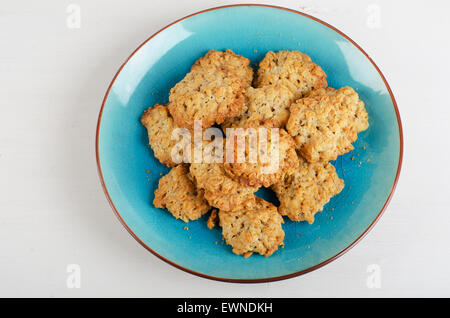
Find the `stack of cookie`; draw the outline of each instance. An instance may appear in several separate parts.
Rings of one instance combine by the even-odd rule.
[[[221,226],[224,240],[233,247],[234,253],[247,257],[254,253],[269,256],[283,244],[284,234],[282,227],[284,215],[293,221],[306,221],[312,225],[316,213],[321,211],[330,198],[342,191],[344,184],[329,161],[351,150],[359,132],[368,128],[368,115],[357,93],[350,87],[335,89],[327,87],[326,73],[305,54],[297,51],[268,52],[260,64],[255,78],[247,58],[237,55],[230,50],[223,52],[211,50],[193,65],[190,72],[171,90],[168,106],[156,105],[146,110],[140,121],[148,129],[149,142],[156,158],[162,163],[173,168],[168,174],[160,179],[153,203],[157,208],[166,208],[173,216],[186,222],[197,219],[209,211],[208,227],[212,228],[217,223]],[[171,138],[174,128],[186,128],[192,132],[195,121],[201,121],[203,129],[219,127],[226,132],[222,144],[235,138],[227,133],[236,129],[255,128],[257,139],[264,138],[260,134],[261,128],[278,131],[276,138],[268,136],[266,150],[258,146],[257,153],[270,157],[276,155],[269,150],[276,140],[277,169],[266,171],[272,160],[214,160],[176,163],[173,159],[172,150],[177,142]],[[280,202],[279,208],[253,194],[261,187],[270,187],[276,194]],[[193,150],[194,145],[181,149],[182,156]],[[249,155],[250,149],[246,146],[244,150],[245,156]]]

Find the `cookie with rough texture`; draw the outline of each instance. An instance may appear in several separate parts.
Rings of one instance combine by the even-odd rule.
[[[246,186],[230,178],[225,172],[223,164],[219,163],[192,163],[190,167],[190,172],[194,179],[197,188],[204,190],[204,196],[210,205],[224,211],[237,211],[249,208],[255,204],[255,197],[254,193],[259,189],[255,187]]]
[[[249,117],[247,116],[248,108],[248,104],[247,106],[248,99],[244,97],[244,102],[240,111],[238,112],[236,116],[224,120],[224,122],[220,125],[223,131],[225,132],[227,128],[244,127],[249,123],[249,122],[245,120]],[[252,125],[255,123],[251,122],[250,123]]]
[[[150,146],[153,149],[155,157],[163,164],[170,167],[174,166],[178,163],[174,163],[172,156],[172,149],[179,141],[171,139],[173,130],[178,128],[170,114],[166,106],[157,104],[145,111],[141,118],[141,123],[146,127]],[[183,149],[180,149],[179,153],[180,157],[186,156],[191,154],[183,154]]]
[[[270,203],[257,197],[256,203],[250,210],[243,210],[233,213],[223,211],[219,211],[219,220],[225,242],[233,247],[233,253],[247,257],[251,256],[254,253],[258,253],[267,257],[273,254],[283,242],[285,234],[282,228],[283,219],[279,214],[276,207]]]
[[[235,144],[231,153],[234,158],[233,162],[228,162],[224,163],[224,169],[228,175],[243,185],[260,187],[261,186],[268,187],[282,179],[284,174],[290,170],[297,168],[299,164],[294,142],[291,136],[283,129],[260,126],[255,128],[251,127],[241,131],[253,137],[243,138],[239,142],[239,137],[235,136],[227,136],[227,141],[235,140]],[[241,132],[236,129],[236,136]],[[232,145],[226,145],[228,149]],[[254,131],[251,134],[250,130]]]
[[[239,57],[229,50],[225,52],[210,51],[205,57],[199,59],[193,66],[191,70],[184,78],[171,89],[169,99],[170,102],[168,108],[175,122],[178,126],[193,129],[194,121],[201,120],[204,130],[215,123],[220,124],[226,119],[236,116],[241,111],[244,101],[243,91],[248,87],[250,80],[253,74],[249,65],[249,60],[243,57]]]
[[[353,120],[354,127],[358,133],[365,130],[369,127],[368,121],[369,117],[367,112],[363,101],[359,99],[359,96],[352,87],[343,87],[337,90],[331,87],[327,87],[326,89],[321,89],[315,90],[309,93],[308,96],[313,98],[322,96],[326,93],[332,100],[334,105],[340,109],[348,111]]]
[[[197,60],[195,64],[192,66],[191,70],[201,69],[199,70],[207,69],[216,68],[214,69],[224,70],[228,73],[234,75],[240,79],[244,88],[251,86],[253,79],[253,70],[249,64],[250,60],[242,56],[235,54],[232,50],[228,49],[224,51],[226,52],[211,50],[203,57]]]
[[[155,191],[155,197],[153,203],[156,208],[166,208],[175,218],[183,220],[185,222],[198,219],[204,214],[209,211],[210,207],[203,195],[203,191],[197,189],[189,176],[189,168],[185,165],[179,165],[171,169],[169,173],[160,179],[158,187]]]
[[[322,162],[310,163],[299,157],[300,165],[298,169],[285,175],[282,181],[272,186],[272,188],[276,194],[280,203],[278,210],[281,215],[287,216],[294,221],[306,221],[311,224],[314,222],[314,215],[318,212],[322,211],[325,204],[335,195],[341,192],[344,187],[344,181],[339,178],[333,165],[327,162]]]
[[[310,56],[298,51],[280,51],[276,53],[269,51],[260,63],[255,83],[259,87],[275,84],[281,84],[289,88],[294,94],[296,99],[300,98],[314,89],[322,88],[327,86],[326,75],[320,66],[312,62]]]
[[[368,115],[364,108],[363,102],[359,100],[357,93],[351,88],[346,87],[336,90],[331,88],[314,91],[306,97],[298,100],[290,106],[291,113],[286,128],[289,133],[294,139],[296,143],[296,147],[300,152],[304,158],[311,162],[335,160],[338,156],[348,152],[354,149],[352,143],[356,141],[358,132],[368,127]]]
[[[294,94],[286,87],[282,85],[277,84],[273,85],[269,85],[259,88],[248,87],[245,93],[245,102],[241,113],[236,117],[227,120],[222,124],[222,128],[237,127],[245,127],[252,126],[255,122],[258,125],[264,125],[270,122],[275,127],[284,127],[289,117],[289,108],[294,100]]]

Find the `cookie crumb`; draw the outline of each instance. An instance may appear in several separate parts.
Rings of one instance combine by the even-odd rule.
[[[218,211],[215,209],[212,210],[207,222],[207,226],[209,229],[213,229],[216,225],[218,220]]]

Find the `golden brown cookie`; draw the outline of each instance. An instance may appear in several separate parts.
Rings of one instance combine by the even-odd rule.
[[[259,187],[262,186],[267,187],[281,180],[284,174],[290,170],[297,168],[299,164],[294,142],[291,136],[283,129],[260,126],[254,128],[250,127],[244,130],[236,129],[236,135],[243,132],[247,133],[250,136],[254,135],[254,138],[248,138],[242,137],[239,143],[239,137],[234,137],[235,143],[232,149],[235,151],[230,151],[234,158],[233,162],[228,162],[224,163],[224,168],[227,174],[235,180],[244,185]],[[227,141],[232,140],[233,136],[227,136]],[[261,144],[262,139],[267,141]],[[227,145],[227,149],[230,149],[230,145]],[[238,146],[240,142],[243,147]]]
[[[248,99],[245,94],[245,91],[244,94],[244,101],[242,107],[238,113],[233,117],[225,119],[224,121],[220,126],[225,133],[227,128],[240,127],[244,127],[249,123],[253,125],[254,125],[254,123],[246,120],[248,117]]]
[[[157,104],[145,111],[141,118],[141,123],[146,127],[150,146],[153,150],[155,156],[162,164],[171,167],[181,162],[188,162],[191,153],[183,153],[185,149],[189,149],[187,145],[183,150],[181,146],[178,152],[179,158],[181,158],[180,162],[174,162],[175,157],[172,156],[172,150],[175,145],[181,145],[178,140],[172,140],[172,134],[174,130],[178,128],[170,115],[166,106]],[[191,151],[192,153],[192,144],[191,146]]]
[[[289,88],[294,94],[295,99],[300,98],[314,89],[322,88],[327,86],[326,75],[320,66],[312,62],[310,56],[298,51],[280,51],[276,53],[269,51],[259,65],[255,82],[258,87],[275,84],[281,84]]]
[[[237,127],[246,127],[254,125],[264,125],[270,122],[273,127],[284,127],[289,117],[289,108],[294,100],[294,94],[286,87],[282,85],[277,84],[273,85],[269,85],[259,88],[248,87],[245,93],[245,102],[241,113],[236,117],[227,120],[222,124],[222,128]]]
[[[168,107],[171,114],[175,122],[178,126],[193,129],[195,120],[201,120],[203,129],[210,127],[215,123],[221,124],[226,119],[236,116],[241,110],[243,106],[244,100],[243,92],[249,84],[249,79],[252,75],[248,59],[235,55],[232,51],[228,50],[224,52],[210,51],[207,55],[196,62],[189,73],[185,77],[171,89],[169,99],[170,103]]]
[[[286,174],[282,181],[272,186],[280,202],[278,210],[281,215],[287,216],[294,221],[306,221],[311,224],[314,222],[314,215],[318,212],[322,211],[325,204],[335,195],[341,192],[344,187],[344,181],[339,178],[333,165],[327,162],[322,162],[310,163],[300,157],[300,167],[293,172]]]
[[[286,128],[289,133],[294,139],[296,143],[296,147],[300,152],[304,158],[311,162],[335,160],[340,155],[341,155],[354,149],[352,144],[357,138],[357,134],[360,130],[368,128],[368,115],[364,108],[363,102],[359,100],[357,93],[348,87],[337,90],[331,88],[318,90],[292,104],[290,108],[291,113]]]
[[[190,171],[195,181],[197,188],[204,190],[204,196],[210,205],[224,211],[237,211],[245,209],[254,205],[256,196],[253,194],[259,189],[256,187],[251,187],[243,185],[232,179],[226,174],[222,163],[192,163],[190,167]]]
[[[189,177],[189,169],[187,165],[179,165],[171,169],[169,173],[160,179],[158,187],[155,191],[155,197],[153,203],[157,208],[166,208],[175,218],[183,220],[185,222],[198,219],[210,209],[210,207],[203,195],[203,191],[197,190],[193,183]]]
[[[192,66],[191,70],[201,69],[199,70],[209,69],[216,68],[214,69],[224,70],[228,73],[234,75],[240,79],[244,88],[251,86],[253,79],[253,69],[249,66],[250,60],[242,56],[235,54],[232,50],[228,49],[224,51],[226,52],[211,50],[203,57],[197,60],[195,64]]]
[[[368,121],[369,117],[367,112],[363,101],[359,99],[359,96],[352,87],[343,87],[337,90],[331,87],[327,87],[326,89],[321,89],[315,90],[309,93],[308,96],[309,97],[323,96],[325,91],[327,95],[331,98],[335,106],[343,110],[348,111],[353,119],[353,121],[355,128],[358,133],[365,130],[369,127]]]
[[[219,211],[219,218],[223,236],[227,244],[233,246],[233,253],[247,257],[251,256],[252,253],[258,253],[267,257],[273,254],[283,242],[285,234],[282,228],[283,219],[279,214],[276,207],[270,203],[257,197],[256,203],[250,210],[242,210],[234,213],[222,211]]]

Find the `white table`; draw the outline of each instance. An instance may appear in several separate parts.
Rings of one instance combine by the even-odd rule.
[[[448,39],[450,4],[443,1],[389,1],[385,0],[343,1],[276,1],[277,5],[304,11],[324,20],[338,28],[360,44],[379,66],[393,89],[402,116],[405,139],[404,165],[397,190],[384,216],[364,240],[337,261],[307,275],[275,283],[243,285],[211,281],[188,274],[165,263],[148,252],[129,235],[113,214],[103,194],[96,171],[94,140],[98,111],[106,89],[119,66],[138,45],[160,28],[183,16],[206,8],[239,2],[202,0],[179,1],[171,0],[141,1],[73,0],[74,6],[68,7],[71,2],[58,0],[32,1],[0,0],[0,296],[51,296],[70,297],[93,296],[215,296],[222,297],[393,296],[450,296],[450,168],[446,161],[450,156],[449,127],[450,123],[449,66],[450,47]],[[68,264],[78,264],[81,270],[81,288],[67,288]],[[382,272],[380,286],[367,285],[371,263]],[[75,18],[77,8],[81,9],[79,29]]]

